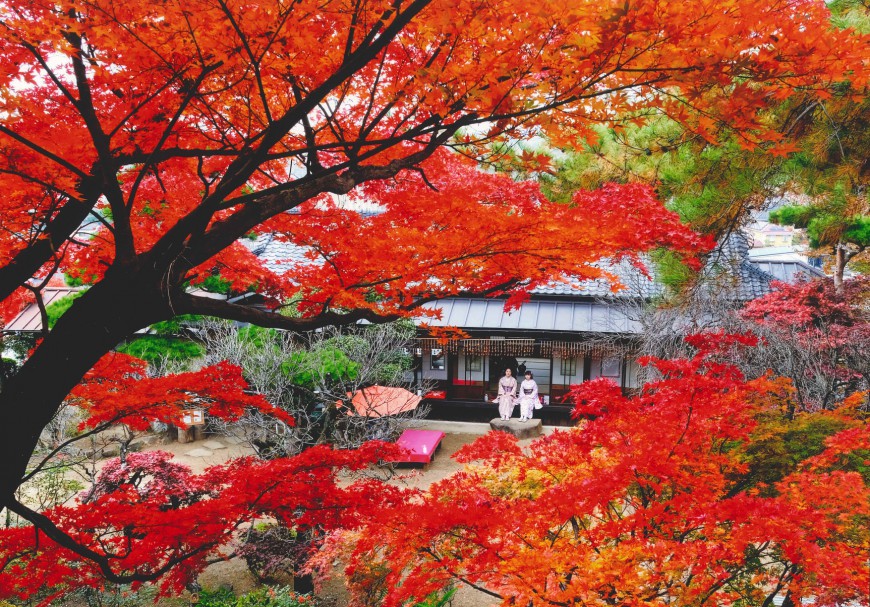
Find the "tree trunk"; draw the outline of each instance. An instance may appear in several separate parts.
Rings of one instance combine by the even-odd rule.
[[[835,290],[837,294],[842,295],[843,293],[844,270],[848,261],[848,257],[842,243],[838,243],[835,247],[835,256],[834,281]]]
[[[14,377],[9,380],[0,396],[0,412],[4,417],[4,423],[0,424],[0,506],[9,502],[18,486],[44,428],[51,420],[68,394],[101,357],[110,351],[123,339],[143,327],[173,316],[168,298],[161,295],[160,282],[153,274],[147,279],[134,269],[119,269],[108,272],[106,278],[79,298],[58,321],[54,328]]]

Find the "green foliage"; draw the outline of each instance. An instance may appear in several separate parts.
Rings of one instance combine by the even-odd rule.
[[[745,211],[758,203],[758,195],[765,192],[773,181],[780,185],[783,180],[771,180],[780,162],[766,154],[747,152],[738,141],[725,137],[715,145],[705,141],[687,137],[681,126],[667,117],[647,117],[644,123],[629,123],[610,129],[599,127],[595,130],[597,141],[585,143],[559,160],[555,174],[541,177],[543,191],[553,199],[567,202],[576,189],[594,189],[606,182],[625,182],[640,181],[654,184],[660,197],[690,225],[701,232],[719,235],[732,231],[736,221]]]
[[[844,241],[854,243],[863,246],[870,246],[870,216],[861,216],[853,219],[846,227],[843,234]]]
[[[870,216],[864,215],[848,216],[846,201],[842,196],[835,196],[817,205],[786,206],[771,212],[770,217],[772,222],[806,229],[811,243],[814,248],[836,244],[838,242],[852,243],[860,247],[870,246]]]
[[[827,3],[828,7],[832,14],[832,23],[839,28],[843,29],[850,28],[854,29],[859,32],[866,34],[870,33],[870,20],[867,13],[867,4],[866,0],[832,0]]]
[[[655,185],[660,197],[696,230],[719,237],[743,224],[749,212],[762,209],[772,197],[796,193],[809,196],[811,206],[801,209],[791,207],[774,214],[772,220],[806,229],[814,248],[849,242],[853,251],[870,246],[870,183],[866,160],[870,155],[870,101],[865,90],[856,90],[845,82],[829,90],[830,98],[823,99],[810,95],[797,95],[767,110],[766,120],[785,136],[771,154],[770,145],[715,132],[716,142],[686,136],[681,127],[667,117],[650,116],[612,128],[597,127],[592,138],[557,160],[556,172],[541,177],[543,191],[552,199],[566,202],[577,188],[593,189],[605,182],[644,181]],[[828,3],[834,26],[870,33],[870,7],[865,0],[833,0]],[[660,260],[664,281],[671,286],[683,285],[689,273],[675,262],[667,259]]]
[[[359,364],[351,360],[346,353],[336,346],[327,343],[313,350],[302,352],[298,352],[282,363],[282,369],[286,375],[292,379],[295,384],[311,389],[315,388],[321,378],[334,382],[341,382],[353,380],[357,377]]]
[[[656,251],[651,255],[655,268],[655,273],[657,280],[674,291],[679,291],[691,281],[696,276],[696,272],[686,265],[679,256],[668,250],[661,249]]]
[[[279,352],[279,345],[281,338],[280,334],[277,330],[259,327],[254,325],[250,325],[238,329],[239,338],[254,348],[260,349],[269,347]]]
[[[84,291],[80,292],[76,292],[59,299],[46,306],[46,311],[48,318],[48,324],[50,329],[54,327],[59,318],[71,307],[75,300],[83,295]]]
[[[683,147],[683,131],[677,123],[667,118],[655,117],[642,124],[630,123],[613,128],[594,126],[594,136],[582,141],[578,147],[557,160],[555,173],[541,175],[542,190],[553,201],[568,202],[577,189],[596,189],[609,182],[624,183],[637,180],[659,183],[663,197],[668,198],[671,184],[682,184],[685,180],[687,166],[694,162],[695,156]]]
[[[64,277],[64,281],[68,286],[75,287],[79,287],[92,284],[98,281],[98,276],[74,275],[66,274]]]
[[[790,225],[799,228],[806,228],[816,214],[816,210],[813,207],[793,205],[795,206],[785,206],[770,212],[769,218],[772,223],[783,225]]]
[[[72,607],[81,607],[85,605],[89,607],[154,607],[157,602],[157,589],[154,585],[146,584],[134,590],[128,585],[108,585],[105,589],[99,590],[92,588],[83,588],[71,595],[68,601],[63,601],[61,605]],[[174,599],[162,598],[159,603],[161,607],[189,607],[189,602],[180,598]]]
[[[35,346],[36,340],[35,334],[29,333],[11,333],[2,336],[0,343],[3,353],[13,355],[18,365],[17,361],[22,361],[26,359],[31,349]],[[8,360],[4,358],[4,361]]]
[[[202,316],[189,314],[176,316],[169,320],[156,323],[149,328],[157,334],[166,335],[178,335],[182,333],[184,325],[198,322],[203,318]]]
[[[148,335],[136,339],[118,347],[118,351],[143,360],[149,363],[158,363],[164,360],[168,360],[180,362],[202,357],[205,353],[203,346],[195,342],[185,339],[170,337]]]
[[[415,607],[444,607],[450,603],[457,591],[457,587],[450,587],[446,589],[429,595],[426,599],[415,605]]]
[[[400,349],[374,352],[378,347],[378,339],[372,340],[367,333],[379,331],[391,331],[398,340],[410,341],[416,335],[416,327],[409,321],[398,321],[393,323],[357,332],[340,334],[325,340],[309,350],[298,352],[282,363],[282,369],[296,384],[310,389],[315,388],[320,380],[339,383],[352,381],[358,378],[361,360],[377,360],[373,377],[368,378],[375,383],[392,384],[405,371],[411,368],[413,361],[412,356]],[[267,330],[257,329],[245,335],[256,342],[269,343]]]
[[[230,293],[231,289],[231,283],[217,275],[208,275],[198,287],[209,292],[222,294],[226,295]]]
[[[153,365],[165,362],[180,363],[203,357],[206,349],[199,343],[188,338],[184,337],[183,325],[200,320],[202,317],[194,315],[180,315],[169,320],[156,323],[149,328],[156,334],[141,336],[119,346],[117,351],[139,358]]]
[[[198,607],[310,607],[314,602],[309,596],[296,594],[289,587],[265,587],[237,597],[229,590],[223,589],[215,591],[202,591],[199,595]]]
[[[799,415],[791,421],[778,414],[761,419],[756,434],[758,438],[753,441],[745,453],[745,460],[749,468],[741,477],[733,491],[760,487],[762,495],[771,495],[775,490],[770,486],[795,471],[799,463],[821,453],[825,449],[824,440],[847,427],[846,422],[825,412]],[[853,463],[857,467],[864,465],[856,459]],[[866,469],[860,472],[868,478]]]

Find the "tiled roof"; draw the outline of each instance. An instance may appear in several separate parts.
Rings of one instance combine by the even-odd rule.
[[[772,260],[768,261],[754,260],[752,263],[761,270],[772,276],[777,280],[787,282],[793,282],[800,277],[807,278],[822,278],[826,275],[819,269],[799,261],[788,261]]]
[[[536,288],[531,292],[535,295],[567,296],[601,298],[606,297],[636,296],[637,292],[646,298],[661,293],[661,285],[647,278],[636,268],[626,261],[614,264],[601,264],[602,268],[618,277],[620,283],[627,287],[623,291],[613,292],[609,281],[603,279],[582,281],[570,278],[565,282],[554,282],[542,287]],[[279,274],[284,272],[292,265],[303,263],[322,263],[307,256],[310,249],[278,239],[271,235],[262,235],[253,240],[243,240],[243,244],[262,260],[268,269]]]
[[[551,296],[567,296],[617,299],[643,297],[648,298],[660,295],[663,290],[661,283],[647,277],[635,266],[626,261],[614,263],[601,262],[598,267],[615,276],[624,289],[613,291],[611,281],[604,279],[587,280],[581,281],[570,277],[566,282],[553,282],[545,286],[532,289],[532,295]],[[647,260],[646,264],[652,275],[653,269]]]
[[[714,284],[723,291],[722,296],[744,301],[754,299],[770,292],[770,284],[774,277],[764,271],[749,259],[750,240],[748,236],[741,232],[735,232],[730,235],[709,255],[703,271],[707,280],[702,281],[710,284]]]
[[[783,272],[797,272],[797,266],[782,269],[771,266],[772,274],[766,272],[748,258],[749,238],[743,233],[735,233],[725,240],[709,257],[704,271],[731,292],[729,296],[741,300],[750,300],[770,292],[770,282],[778,278]],[[637,268],[626,260],[615,263],[601,262],[601,268],[617,277],[624,289],[613,292],[610,281],[603,279],[581,281],[569,278],[565,281],[557,281],[533,290],[531,295],[543,297],[549,296],[618,299],[655,297],[663,293],[665,287],[659,282],[648,278]],[[280,240],[270,235],[263,235],[254,240],[243,241],[265,264],[271,270],[281,274],[291,265],[301,263],[319,263],[306,256],[307,248]],[[651,273],[655,268],[647,262]]]
[[[748,252],[749,258],[753,260],[768,259],[795,260],[800,261],[807,258],[805,254],[796,250],[794,246],[772,246],[768,247],[753,247]]]
[[[310,249],[298,245],[277,239],[273,234],[259,236],[253,240],[243,240],[242,243],[250,249],[257,257],[261,259],[269,270],[280,274],[287,270],[290,265],[301,263],[314,263],[306,255]]]
[[[518,330],[586,332],[607,333],[636,333],[640,327],[624,315],[618,307],[602,302],[582,302],[533,300],[526,302],[518,309],[509,313],[504,310],[504,300],[488,299],[453,298],[425,304],[424,309],[441,310],[441,318],[420,318],[431,326],[447,326],[471,329]]]

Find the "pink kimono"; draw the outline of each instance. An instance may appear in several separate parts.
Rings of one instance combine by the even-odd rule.
[[[517,386],[516,378],[504,376],[499,381],[499,387],[496,399],[499,404],[499,411],[501,418],[511,418],[515,404],[515,397]]]
[[[526,379],[520,384],[519,396],[520,412],[521,418],[532,419],[535,405],[539,397],[537,383],[532,379]]]

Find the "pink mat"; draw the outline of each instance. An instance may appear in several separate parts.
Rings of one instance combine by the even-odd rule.
[[[409,450],[410,453],[390,459],[391,462],[398,463],[430,463],[435,451],[439,446],[441,441],[444,437],[446,433],[438,431],[416,430],[409,429],[404,431],[397,441],[397,445]]]

